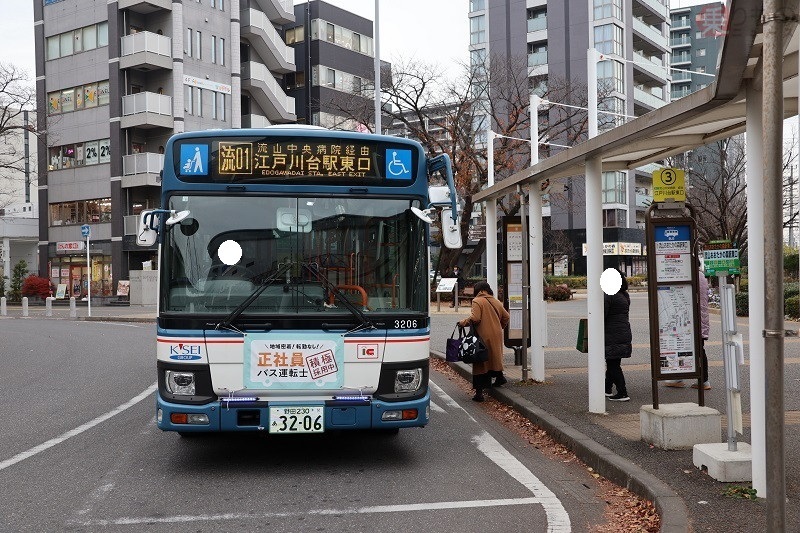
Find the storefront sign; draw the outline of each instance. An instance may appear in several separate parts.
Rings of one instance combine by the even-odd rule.
[[[642,245],[639,243],[629,243],[619,242],[619,255],[625,255],[638,256],[642,255]]]
[[[56,249],[57,253],[70,253],[84,251],[86,251],[85,242],[81,241],[70,241],[66,242],[56,242]]]
[[[184,75],[183,80],[185,85],[188,85],[226,94],[232,94],[232,87],[229,85],[187,75]]]

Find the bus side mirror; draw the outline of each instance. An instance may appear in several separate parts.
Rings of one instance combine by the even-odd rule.
[[[451,249],[458,249],[462,247],[462,238],[458,221],[454,221],[452,217],[452,211],[449,207],[442,210],[441,216],[443,240],[446,248]]]
[[[152,246],[156,243],[158,236],[156,214],[151,210],[146,210],[141,212],[137,225],[136,242],[137,246]]]

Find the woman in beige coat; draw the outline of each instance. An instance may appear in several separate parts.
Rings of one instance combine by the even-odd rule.
[[[457,323],[462,326],[467,327],[471,322],[476,325],[477,333],[487,347],[489,354],[489,361],[473,364],[473,387],[476,392],[473,401],[484,402],[483,389],[493,386],[500,386],[508,382],[503,374],[503,331],[508,325],[510,316],[501,302],[494,297],[491,286],[485,281],[480,281],[474,285],[475,296],[472,303],[471,315]],[[494,376],[495,382],[491,381]]]

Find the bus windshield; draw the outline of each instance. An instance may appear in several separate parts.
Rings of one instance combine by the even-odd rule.
[[[427,255],[424,223],[409,209],[420,206],[417,200],[378,198],[279,196],[226,196],[198,195],[173,195],[169,200],[169,209],[190,212],[189,216],[169,228],[164,236],[161,289],[162,312],[181,314],[229,314],[263,285],[267,285],[243,311],[245,315],[351,315],[343,298],[365,313],[424,313],[427,309]]]

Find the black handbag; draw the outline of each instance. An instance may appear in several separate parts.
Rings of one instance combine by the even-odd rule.
[[[462,341],[462,337],[464,337],[464,330],[463,326],[457,325],[446,342],[446,361],[451,362],[457,362],[460,360],[459,356],[459,352]],[[460,333],[458,338],[454,338],[456,328],[459,328]]]
[[[477,330],[474,324],[470,324],[470,329],[468,334],[461,339],[461,344],[459,348],[459,357],[462,362],[469,364],[479,363],[488,361],[489,355],[488,349],[484,343],[477,334]]]

